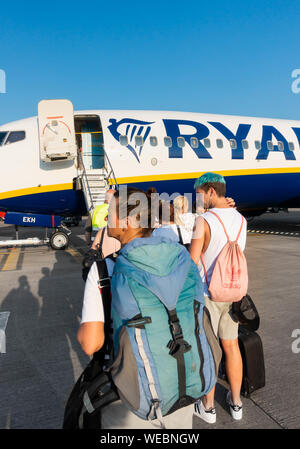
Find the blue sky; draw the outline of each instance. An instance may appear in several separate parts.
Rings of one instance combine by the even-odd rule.
[[[0,124],[36,114],[38,101],[45,98],[69,98],[73,103],[75,109],[160,109],[298,119],[300,115],[300,94],[294,94],[291,89],[293,69],[300,68],[299,47],[299,24],[300,2],[296,0],[248,1],[154,0],[150,2],[117,0],[110,2],[100,0],[85,2],[74,1],[52,2],[5,2],[1,7],[0,50],[0,68],[6,72],[6,94],[0,94]]]

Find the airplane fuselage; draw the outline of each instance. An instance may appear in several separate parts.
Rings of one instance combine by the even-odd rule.
[[[159,193],[192,193],[195,178],[208,171],[220,173],[226,178],[227,195],[233,197],[239,209],[263,209],[269,207],[300,207],[300,121],[249,117],[163,111],[138,111],[90,110],[74,112],[75,123],[80,120],[99,117],[101,129],[102,138],[101,143],[113,169],[115,179],[118,185],[132,185],[144,189],[153,185]],[[0,210],[18,212],[61,215],[83,215],[87,211],[82,191],[76,187],[76,179],[82,171],[78,158],[71,160],[46,162],[41,158],[38,116],[0,126],[0,162],[1,166],[0,189]],[[85,168],[96,173],[101,169],[97,163],[97,154],[92,154],[97,145],[89,140],[90,129],[81,127],[81,146],[92,149],[90,154],[86,154]],[[19,132],[19,136],[7,143],[9,132]],[[51,136],[56,130],[50,127],[42,129]]]

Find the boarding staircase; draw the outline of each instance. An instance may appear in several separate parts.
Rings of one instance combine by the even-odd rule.
[[[96,206],[104,203],[107,190],[113,188],[118,189],[117,183],[112,166],[106,153],[104,151],[104,164],[103,168],[99,169],[91,170],[86,170],[81,156],[79,151],[79,164],[81,173],[77,178],[80,182],[80,188],[83,192],[88,213],[89,215]]]

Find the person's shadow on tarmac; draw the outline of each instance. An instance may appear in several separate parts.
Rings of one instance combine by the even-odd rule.
[[[20,276],[18,280],[19,286],[11,290],[1,304],[1,311],[10,311],[10,316],[6,330],[6,353],[1,366],[1,383],[0,387],[2,408],[0,412],[0,428],[62,428],[64,408],[68,397],[78,376],[88,363],[89,359],[82,350],[76,338],[81,313],[84,284],[81,277],[80,265],[75,260],[78,277],[74,276],[74,270],[66,271],[66,262],[73,263],[72,256],[65,252],[56,251],[56,264],[54,264],[52,272],[48,267],[41,267],[42,276],[38,285],[38,298],[33,294],[27,276]]]

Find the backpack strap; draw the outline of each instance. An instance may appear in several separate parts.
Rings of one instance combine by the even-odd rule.
[[[99,369],[103,369],[103,365],[112,357],[112,351],[113,347],[111,335],[111,285],[106,263],[105,259],[101,259],[96,261],[99,276],[98,287],[101,294],[104,312],[104,326],[105,340],[102,348],[93,355],[93,359],[97,360]]]
[[[183,245],[184,245],[183,240],[182,233],[179,225],[177,225],[177,230],[179,238],[179,243]]]
[[[104,258],[103,254],[103,250],[102,249],[104,237],[105,231],[107,231],[107,227],[103,228],[99,244],[99,251],[101,255],[102,260]]]
[[[224,224],[219,216],[214,212],[210,210],[208,212],[212,214],[217,217],[217,218],[221,224],[223,228],[227,238],[228,242],[230,242],[230,239],[227,232]],[[242,215],[242,223],[237,236],[235,240],[237,242],[240,236],[244,222],[244,218]]]
[[[185,341],[179,319],[177,315],[176,308],[172,310],[169,310],[166,308],[169,318],[170,329],[172,337],[167,346],[170,350],[169,354],[175,358],[177,362],[178,379],[179,387],[179,399],[183,398],[186,394],[186,381],[185,364],[184,353],[185,353],[191,350],[191,346]]]
[[[243,227],[244,222],[244,218],[242,215],[242,223],[239,231],[235,241],[237,242],[239,238]]]
[[[218,219],[222,226],[226,235],[228,242],[230,242],[230,239],[227,232],[224,224],[220,217],[214,212],[210,210],[208,212],[214,215]]]
[[[201,252],[200,258],[204,269],[206,283],[208,287],[209,287],[207,275],[207,271],[205,266],[203,256]]]
[[[163,419],[161,410],[160,406],[160,402],[157,391],[155,385],[154,377],[153,376],[151,367],[150,362],[145,351],[143,342],[142,338],[141,329],[135,326],[135,337],[137,342],[138,348],[139,353],[144,365],[145,371],[147,377],[149,389],[152,397],[152,406],[148,416],[148,420],[150,421],[156,417],[158,420],[162,429],[166,429],[165,424]]]

